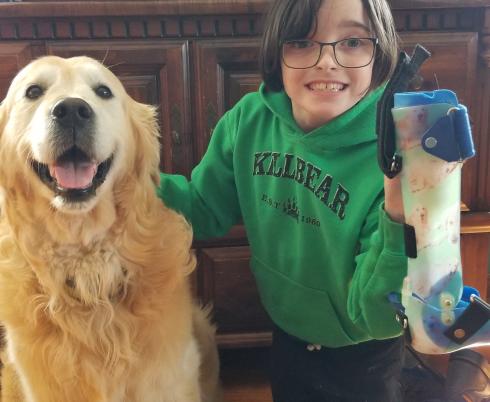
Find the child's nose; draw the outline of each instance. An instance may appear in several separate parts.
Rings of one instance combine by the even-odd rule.
[[[337,63],[335,55],[333,46],[329,45],[326,45],[322,47],[320,58],[317,64],[317,67],[324,68],[338,68],[338,63]]]

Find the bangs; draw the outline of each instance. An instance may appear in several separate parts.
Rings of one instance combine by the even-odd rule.
[[[287,40],[296,39],[303,39],[309,36],[312,32],[316,31],[317,23],[316,16],[321,4],[321,0],[314,0],[312,1],[297,1],[292,3],[288,10],[287,9],[278,31],[278,35],[279,43],[282,43]]]

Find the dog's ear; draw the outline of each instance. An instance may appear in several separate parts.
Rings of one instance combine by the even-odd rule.
[[[5,114],[6,116],[5,107],[6,109],[5,102],[0,102],[0,138],[1,140],[4,128],[4,127],[6,123],[5,121],[6,119]]]
[[[154,184],[158,184],[159,179],[160,144],[159,140],[160,134],[159,127],[156,116],[157,112],[155,107],[137,102],[131,99],[129,103],[129,112],[134,138],[135,153],[134,166],[134,172],[140,179],[151,178]]]

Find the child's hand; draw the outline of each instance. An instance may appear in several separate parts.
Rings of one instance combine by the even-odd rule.
[[[385,201],[385,210],[392,220],[402,223],[406,222],[405,221],[403,207],[403,203],[401,189],[401,184],[400,177],[399,175],[391,179],[390,179],[385,176],[384,179]]]

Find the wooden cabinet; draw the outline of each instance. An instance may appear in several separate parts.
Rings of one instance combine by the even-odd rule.
[[[33,58],[32,49],[29,42],[12,42],[10,43],[0,43],[0,99],[4,98],[11,81],[15,74]]]
[[[198,293],[203,303],[212,303],[214,307],[214,318],[219,325],[218,341],[223,347],[254,346],[268,344],[270,336],[271,323],[259,300],[254,278],[249,268],[250,252],[248,247],[243,246],[239,247],[228,247],[202,248],[198,253],[199,266],[197,271],[198,275]]]
[[[197,244],[199,248],[198,258],[199,262],[198,272],[199,296],[204,303],[212,303],[214,307],[214,316],[219,328],[218,341],[222,347],[238,347],[264,345],[270,342],[271,323],[260,303],[253,276],[249,268],[250,253],[246,243],[244,230],[241,226],[234,228],[234,244],[245,244],[240,247],[221,247],[224,240],[216,239],[218,248],[205,243]],[[197,141],[197,156],[199,160],[205,152],[214,127],[220,117],[247,93],[258,89],[261,79],[257,66],[259,50],[259,42],[257,38],[250,39],[229,39],[203,40],[195,42],[197,95],[197,131],[200,135]]]
[[[261,80],[257,64],[260,43],[261,17],[268,4],[268,0],[168,1],[37,1],[0,3],[0,100],[4,97],[10,81],[17,71],[32,59],[44,54],[65,56],[88,55],[101,60],[116,73],[132,96],[139,101],[157,105],[162,131],[161,170],[188,175],[204,153],[217,120],[246,93],[257,89]],[[416,43],[421,43],[432,52],[432,58],[421,68],[421,79],[414,83],[417,89],[449,88],[455,90],[463,103],[469,107],[478,155],[463,168],[462,256],[466,282],[481,289],[484,296],[488,295],[488,263],[490,231],[490,3],[485,0],[391,0],[395,18],[404,49],[410,52]],[[227,347],[262,345],[269,343],[271,324],[260,304],[249,265],[249,252],[244,228],[238,224],[226,237],[195,243],[199,267],[194,277],[196,293],[204,303],[213,303],[221,345]]]

